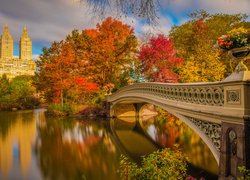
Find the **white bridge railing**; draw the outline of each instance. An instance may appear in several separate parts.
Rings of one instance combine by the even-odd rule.
[[[111,95],[109,101],[115,100],[117,98],[122,95],[125,95],[131,92],[154,96],[164,98],[164,99],[190,103],[206,105],[219,106],[223,106],[224,104],[224,88],[221,82],[217,82],[213,83],[181,83],[183,84],[177,83],[176,84],[170,83],[139,83],[124,87],[115,93]]]
[[[238,73],[234,73],[223,81],[217,82],[195,83],[156,83],[152,82],[144,83],[139,83],[127,86],[106,97],[107,102],[115,104],[118,102],[127,101],[143,101],[157,105],[157,103],[164,104],[169,107],[174,108],[178,111],[183,110],[188,110],[189,112],[198,115],[194,118],[200,117],[204,113],[216,116],[214,119],[219,123],[222,121],[241,121],[242,123],[243,116],[250,114],[250,71],[242,71]],[[206,118],[207,119],[209,122],[212,118]]]

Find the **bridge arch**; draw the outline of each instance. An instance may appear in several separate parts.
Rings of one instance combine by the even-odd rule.
[[[132,104],[145,103],[153,104],[166,110],[183,121],[197,133],[209,147],[219,164],[220,173],[219,176],[220,179],[227,179],[229,176],[234,178],[242,176],[242,173],[238,170],[237,166],[246,166],[247,169],[250,169],[250,99],[250,71],[237,71],[221,82],[197,83],[137,83],[120,89],[113,94],[106,97],[107,102],[110,115],[114,115],[113,108],[118,104]],[[232,134],[227,133],[229,130],[233,130],[236,137],[233,142],[228,140]],[[232,148],[234,148],[234,153],[232,153]],[[230,165],[227,164],[230,160]]]
[[[196,133],[198,134],[200,138],[204,141],[209,148],[213,155],[218,165],[219,165],[220,155],[219,151],[218,150],[213,143],[209,137],[200,129],[187,117],[175,111],[169,107],[165,104],[159,103],[154,101],[150,99],[146,99],[141,97],[142,98],[138,97],[132,99],[135,101],[145,104],[151,104],[161,108],[180,119],[183,122],[189,127]],[[119,104],[127,104],[132,102],[130,98],[121,98],[112,105],[111,110],[111,112],[115,113],[116,112],[112,109],[118,108],[116,107],[119,106]],[[116,116],[116,114],[111,114],[111,116]],[[133,103],[129,105],[133,105],[136,103]],[[137,108],[133,109],[136,110],[136,109]],[[136,114],[135,112],[134,114]],[[140,112],[140,109],[139,110]]]

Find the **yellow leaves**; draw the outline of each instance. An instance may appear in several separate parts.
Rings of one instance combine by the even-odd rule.
[[[208,53],[195,55],[190,56],[187,60],[182,68],[180,73],[182,78],[182,81],[187,82],[204,82],[219,81],[223,79],[224,77],[225,69],[225,65],[221,62],[219,60],[218,53],[216,52],[212,52]]]
[[[240,28],[235,28],[228,32],[229,35],[237,34],[241,34],[250,32],[250,28],[238,27]]]

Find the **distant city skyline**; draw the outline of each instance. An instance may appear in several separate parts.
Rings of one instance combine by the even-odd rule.
[[[25,23],[21,29],[19,29],[20,33],[19,32],[20,36],[19,38],[14,38],[14,56],[15,58],[19,58],[19,53],[20,55],[19,49],[19,45],[20,37],[21,37],[23,33],[23,29],[26,25]],[[39,55],[41,51],[40,47],[42,46],[46,46],[46,44],[43,45],[39,44],[34,44],[34,46],[32,48],[33,52],[33,56],[35,57]],[[3,31],[5,25],[8,25],[6,22],[3,26],[4,27],[0,27],[1,31],[0,29],[0,36],[2,35]],[[12,35],[10,27],[8,26],[11,34]],[[28,30],[29,32],[29,29]]]
[[[76,1],[72,0],[53,0],[49,1],[45,0],[1,0],[0,13],[0,34],[3,32],[4,24],[8,24],[11,35],[12,34],[14,41],[14,55],[18,57],[19,51],[18,42],[22,32],[21,30],[26,24],[28,29],[30,37],[33,42],[33,56],[38,56],[42,51],[42,47],[49,47],[52,41],[59,41],[63,39],[74,29],[82,30],[88,28],[94,28],[97,23],[103,20],[100,18],[94,18],[90,15],[88,13],[86,5],[80,4]],[[229,13],[227,14],[243,13],[250,15],[250,0],[160,0],[161,5],[159,11],[159,24],[152,30],[156,33],[162,33],[166,35],[173,25],[179,25],[185,22],[189,19],[187,15],[197,10],[203,9],[210,13]],[[136,35],[153,28],[147,24],[143,23],[143,21],[129,17],[120,19],[135,28]],[[105,17],[115,15],[111,13],[106,15]]]

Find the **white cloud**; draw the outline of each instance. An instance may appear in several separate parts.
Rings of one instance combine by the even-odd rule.
[[[246,13],[250,15],[250,0],[208,0],[204,1],[197,1],[199,2],[199,6],[204,9],[212,13],[219,13],[217,12],[224,13],[232,14],[237,13]]]
[[[161,0],[160,3],[162,7],[172,11],[173,12],[177,14],[182,14],[188,12],[188,13],[193,12],[196,10],[202,9],[206,10],[211,13],[227,13],[231,14],[238,13],[246,13],[250,15],[250,0]]]
[[[24,24],[27,24],[28,32],[34,45],[37,44],[49,45],[52,41],[59,41],[63,39],[74,29],[82,30],[88,28],[94,28],[98,22],[100,22],[108,16],[112,16],[120,19],[133,27],[136,22],[135,18],[127,17],[121,15],[111,11],[103,17],[94,17],[90,12],[88,7],[85,2],[79,4],[79,0],[17,0],[1,0],[0,11],[0,34],[2,33],[5,22],[9,25],[9,29],[15,41],[17,44],[23,31]]]
[[[173,23],[169,16],[161,16],[157,24],[149,25],[151,24],[142,24],[138,22],[136,27],[138,35],[139,33],[146,34],[153,34],[151,35],[161,34],[168,35],[169,31],[173,25]]]
[[[32,2],[28,0],[21,0],[18,1],[14,0],[1,0],[0,13],[0,33],[5,23],[8,24],[15,41],[18,41],[22,33],[23,27],[25,23],[28,28],[29,34],[33,42],[39,41],[40,42],[46,42],[57,41],[62,39],[74,29],[80,29],[91,28],[95,26],[97,19],[93,19],[88,13],[86,6],[83,4],[75,3],[69,0],[60,0],[60,2],[54,0],[50,1],[42,0],[32,0]],[[17,3],[20,1],[22,1],[22,4]],[[17,8],[18,4],[20,6]]]

